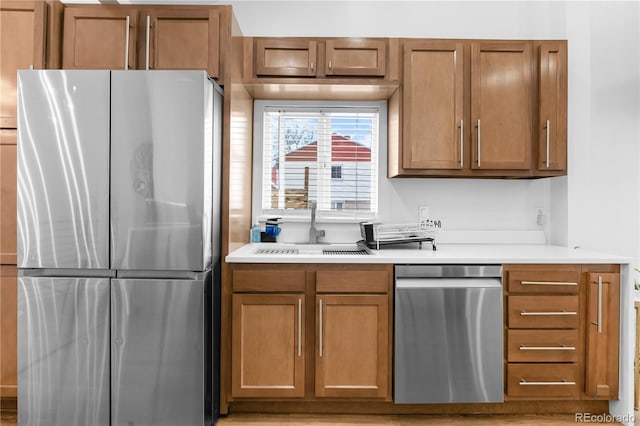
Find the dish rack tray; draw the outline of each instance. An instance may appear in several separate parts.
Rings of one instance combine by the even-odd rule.
[[[436,231],[435,227],[422,228],[419,224],[400,224],[378,225],[368,222],[360,222],[361,237],[364,239],[360,242],[372,249],[378,249],[383,246],[394,244],[402,244],[416,242],[421,250],[423,242],[430,242],[432,246],[432,250],[436,250],[435,235]]]

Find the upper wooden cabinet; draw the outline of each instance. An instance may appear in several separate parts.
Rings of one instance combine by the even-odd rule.
[[[97,6],[77,6],[65,8],[63,46],[63,67],[71,69],[204,69],[214,78],[222,79],[221,54],[224,44],[230,41],[230,10],[227,6],[185,7],[158,6],[146,9],[122,6],[113,7]]]
[[[407,39],[402,41],[402,91],[390,99],[389,107],[390,115],[389,176],[535,177],[566,174],[566,42],[549,42],[486,40],[441,40]],[[549,127],[549,144],[546,143],[546,120],[553,122]],[[397,132],[390,120],[399,116],[399,124]],[[549,168],[545,166],[549,151]],[[534,140],[540,140],[540,145],[534,144]],[[541,108],[534,108],[537,101]],[[544,68],[546,72],[535,70]]]
[[[387,68],[387,39],[342,38],[334,39],[284,38],[255,38],[253,47],[254,75],[260,77],[385,77]]]
[[[488,42],[471,42],[471,82],[472,168],[482,170],[527,170],[531,168],[532,126],[533,119],[531,105],[533,91],[531,71],[532,63],[531,42],[488,41]]]
[[[383,40],[369,39],[331,39],[326,41],[326,54],[325,63],[327,76],[376,76],[381,77],[385,75],[386,47],[386,42]]]
[[[403,146],[401,160],[403,170],[420,172],[428,169],[460,171],[469,166],[468,145],[465,130],[465,106],[464,102],[465,88],[465,43],[457,41],[418,40],[405,42],[403,49]]]
[[[17,101],[17,70],[33,68],[38,69],[43,68],[45,63],[45,34],[47,3],[40,1],[1,1],[0,6],[0,106],[0,128],[17,128],[17,113],[16,109]]]
[[[555,175],[567,170],[567,47],[565,41],[542,41],[534,43],[537,55],[538,89],[538,118],[537,123],[538,145],[538,157],[537,168],[542,175]]]
[[[137,34],[137,11],[130,9],[102,7],[66,7],[64,13],[63,56],[63,68],[68,69],[135,69],[137,64],[136,46]]]

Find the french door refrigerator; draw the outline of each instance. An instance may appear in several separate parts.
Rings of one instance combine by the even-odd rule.
[[[126,425],[206,425],[216,421],[218,396],[218,302],[220,259],[220,161],[222,92],[202,71],[81,71],[49,70],[18,72],[18,271],[18,421],[20,425]]]

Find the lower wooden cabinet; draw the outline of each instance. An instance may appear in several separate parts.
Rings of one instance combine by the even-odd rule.
[[[315,395],[319,397],[385,397],[388,392],[387,384],[389,375],[388,364],[389,357],[388,336],[388,295],[359,295],[316,295],[317,323],[317,347],[315,358]]]
[[[15,265],[0,265],[0,397],[17,397],[17,270]]]
[[[231,376],[231,398],[242,400],[249,398],[289,399],[294,398],[309,400],[329,398],[364,398],[391,401],[391,311],[392,265],[386,265],[255,265],[233,265],[232,275]]]
[[[239,397],[304,397],[304,371],[305,367],[304,344],[304,294],[233,294],[233,326],[232,355],[233,359],[232,394]]]
[[[619,273],[602,273],[592,272],[588,273],[587,292],[586,325],[586,363],[585,392],[590,397],[609,400],[618,398],[619,352],[619,327],[620,309],[619,302],[620,298]]]
[[[559,399],[588,400],[593,399],[612,400],[618,398],[619,349],[619,314],[620,310],[619,265],[505,265],[506,329],[506,399]]]

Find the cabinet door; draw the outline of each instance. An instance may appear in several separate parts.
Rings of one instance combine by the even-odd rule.
[[[403,123],[402,168],[407,169],[435,169],[458,170],[469,164],[464,158],[464,119],[463,102],[464,80],[463,76],[464,64],[464,46],[462,42],[450,41],[414,41],[405,43],[403,55],[404,68],[403,75]]]
[[[304,313],[304,294],[234,294],[232,298],[232,397],[304,397],[305,340]]]
[[[388,335],[389,331],[388,304],[388,296],[384,295],[316,295],[317,322],[315,395],[319,397],[389,397],[388,377],[389,355]]]
[[[15,266],[0,265],[0,373],[0,398],[5,397],[17,397],[17,289],[17,270]]]
[[[619,274],[615,273],[588,273],[586,329],[586,364],[585,391],[587,395],[594,398],[607,400],[618,399],[619,343],[619,320],[620,304]]]
[[[17,166],[16,133],[16,129],[1,129],[0,132],[0,264],[17,264],[17,213],[16,208],[17,186]]]
[[[143,50],[139,56],[139,68],[146,68],[147,60],[147,43],[149,43],[148,63],[150,69],[206,69],[210,77],[219,77],[219,49],[220,27],[220,13],[218,9],[210,8],[187,10],[165,9],[158,8],[141,13],[142,27],[146,29],[146,34],[139,36],[145,43],[139,43]]]
[[[541,171],[561,171],[567,169],[567,54],[565,41],[537,42],[539,90],[538,152],[537,168]]]
[[[44,33],[46,14],[46,4],[42,1],[1,1],[0,6],[0,65],[0,127],[7,128],[17,128],[16,116],[17,88],[16,70],[21,69],[28,69],[32,66],[37,69],[43,68],[44,64],[45,47]]]
[[[361,39],[337,39],[326,41],[326,75],[341,76],[385,76],[385,41],[381,40]]]
[[[255,72],[257,76],[315,76],[317,65],[317,42],[303,39],[255,39]]]
[[[68,69],[136,69],[136,44],[137,10],[128,8],[113,8],[101,6],[93,7],[66,7],[64,13],[63,52],[63,68]]]
[[[531,168],[532,146],[531,90],[532,85],[531,72],[532,64],[531,45],[528,41],[518,42],[493,41],[472,43],[471,83],[472,89],[471,117],[472,121],[472,167],[476,169],[519,170]]]

